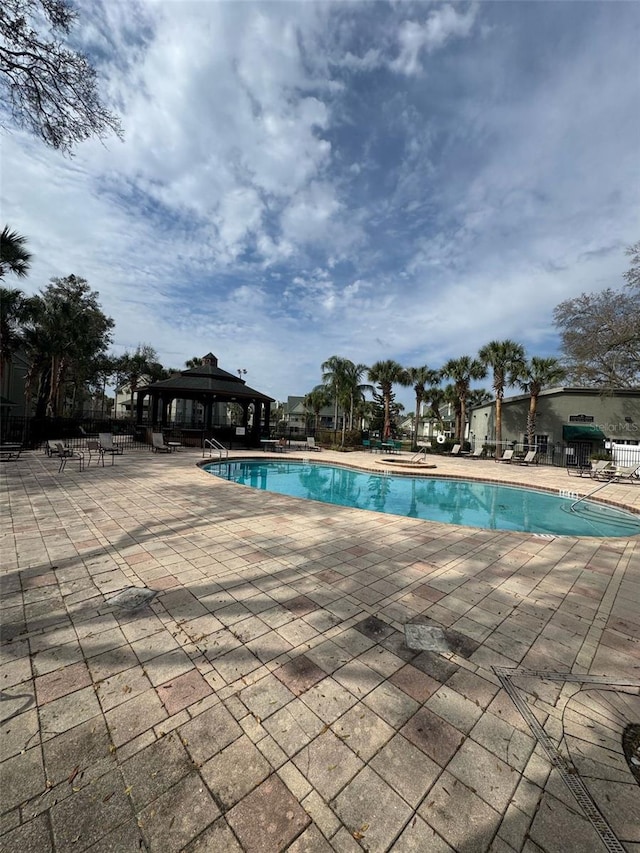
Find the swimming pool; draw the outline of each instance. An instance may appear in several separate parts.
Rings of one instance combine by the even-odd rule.
[[[558,535],[609,537],[625,537],[640,535],[640,516],[592,501],[583,501],[572,509],[575,499],[561,498],[552,494],[529,489],[481,482],[410,476],[392,476],[321,463],[250,459],[212,463],[202,466],[207,472],[246,486],[304,499],[414,518],[487,529],[509,530]]]

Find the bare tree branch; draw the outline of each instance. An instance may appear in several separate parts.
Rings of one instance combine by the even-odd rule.
[[[4,0],[0,10],[0,92],[5,103],[4,114],[0,111],[0,124],[5,125],[8,116],[13,124],[38,136],[48,145],[70,155],[74,145],[93,136],[103,139],[112,133],[122,138],[122,129],[118,118],[107,110],[100,100],[97,90],[97,75],[87,56],[64,46],[60,38],[68,35],[78,16],[67,0]],[[45,27],[49,31],[50,39],[44,34]]]

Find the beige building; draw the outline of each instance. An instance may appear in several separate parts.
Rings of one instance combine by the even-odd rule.
[[[591,454],[609,448],[612,443],[619,445],[640,445],[640,389],[620,389],[606,394],[594,389],[561,387],[542,391],[538,399],[535,432],[535,444],[540,454],[554,464],[578,465],[589,459]],[[527,418],[530,400],[529,395],[525,394],[503,399],[502,411],[502,434],[503,448],[515,445],[521,449],[527,442]],[[471,409],[469,416],[469,438],[473,446],[495,443],[495,403],[491,402]]]

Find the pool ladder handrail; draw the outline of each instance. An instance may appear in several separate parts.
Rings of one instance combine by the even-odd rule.
[[[209,452],[209,457],[211,457],[213,451],[216,450],[218,453],[218,457],[220,461],[222,458],[222,453],[224,453],[226,459],[228,459],[228,449],[214,438],[209,439],[204,439],[203,444],[203,459],[205,456],[205,452],[208,446]]]
[[[613,476],[612,478],[598,485],[594,490],[589,493],[584,495],[570,505],[569,510],[573,511],[576,506],[580,503],[586,500],[596,493],[610,484],[616,480]]]

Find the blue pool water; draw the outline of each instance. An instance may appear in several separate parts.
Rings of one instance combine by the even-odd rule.
[[[640,535],[640,516],[590,501],[581,502],[573,511],[569,509],[574,500],[535,490],[477,482],[424,477],[392,476],[315,463],[269,460],[238,460],[208,464],[203,468],[210,473],[246,486],[295,497],[349,507],[471,527],[560,535],[608,537],[625,537]]]

